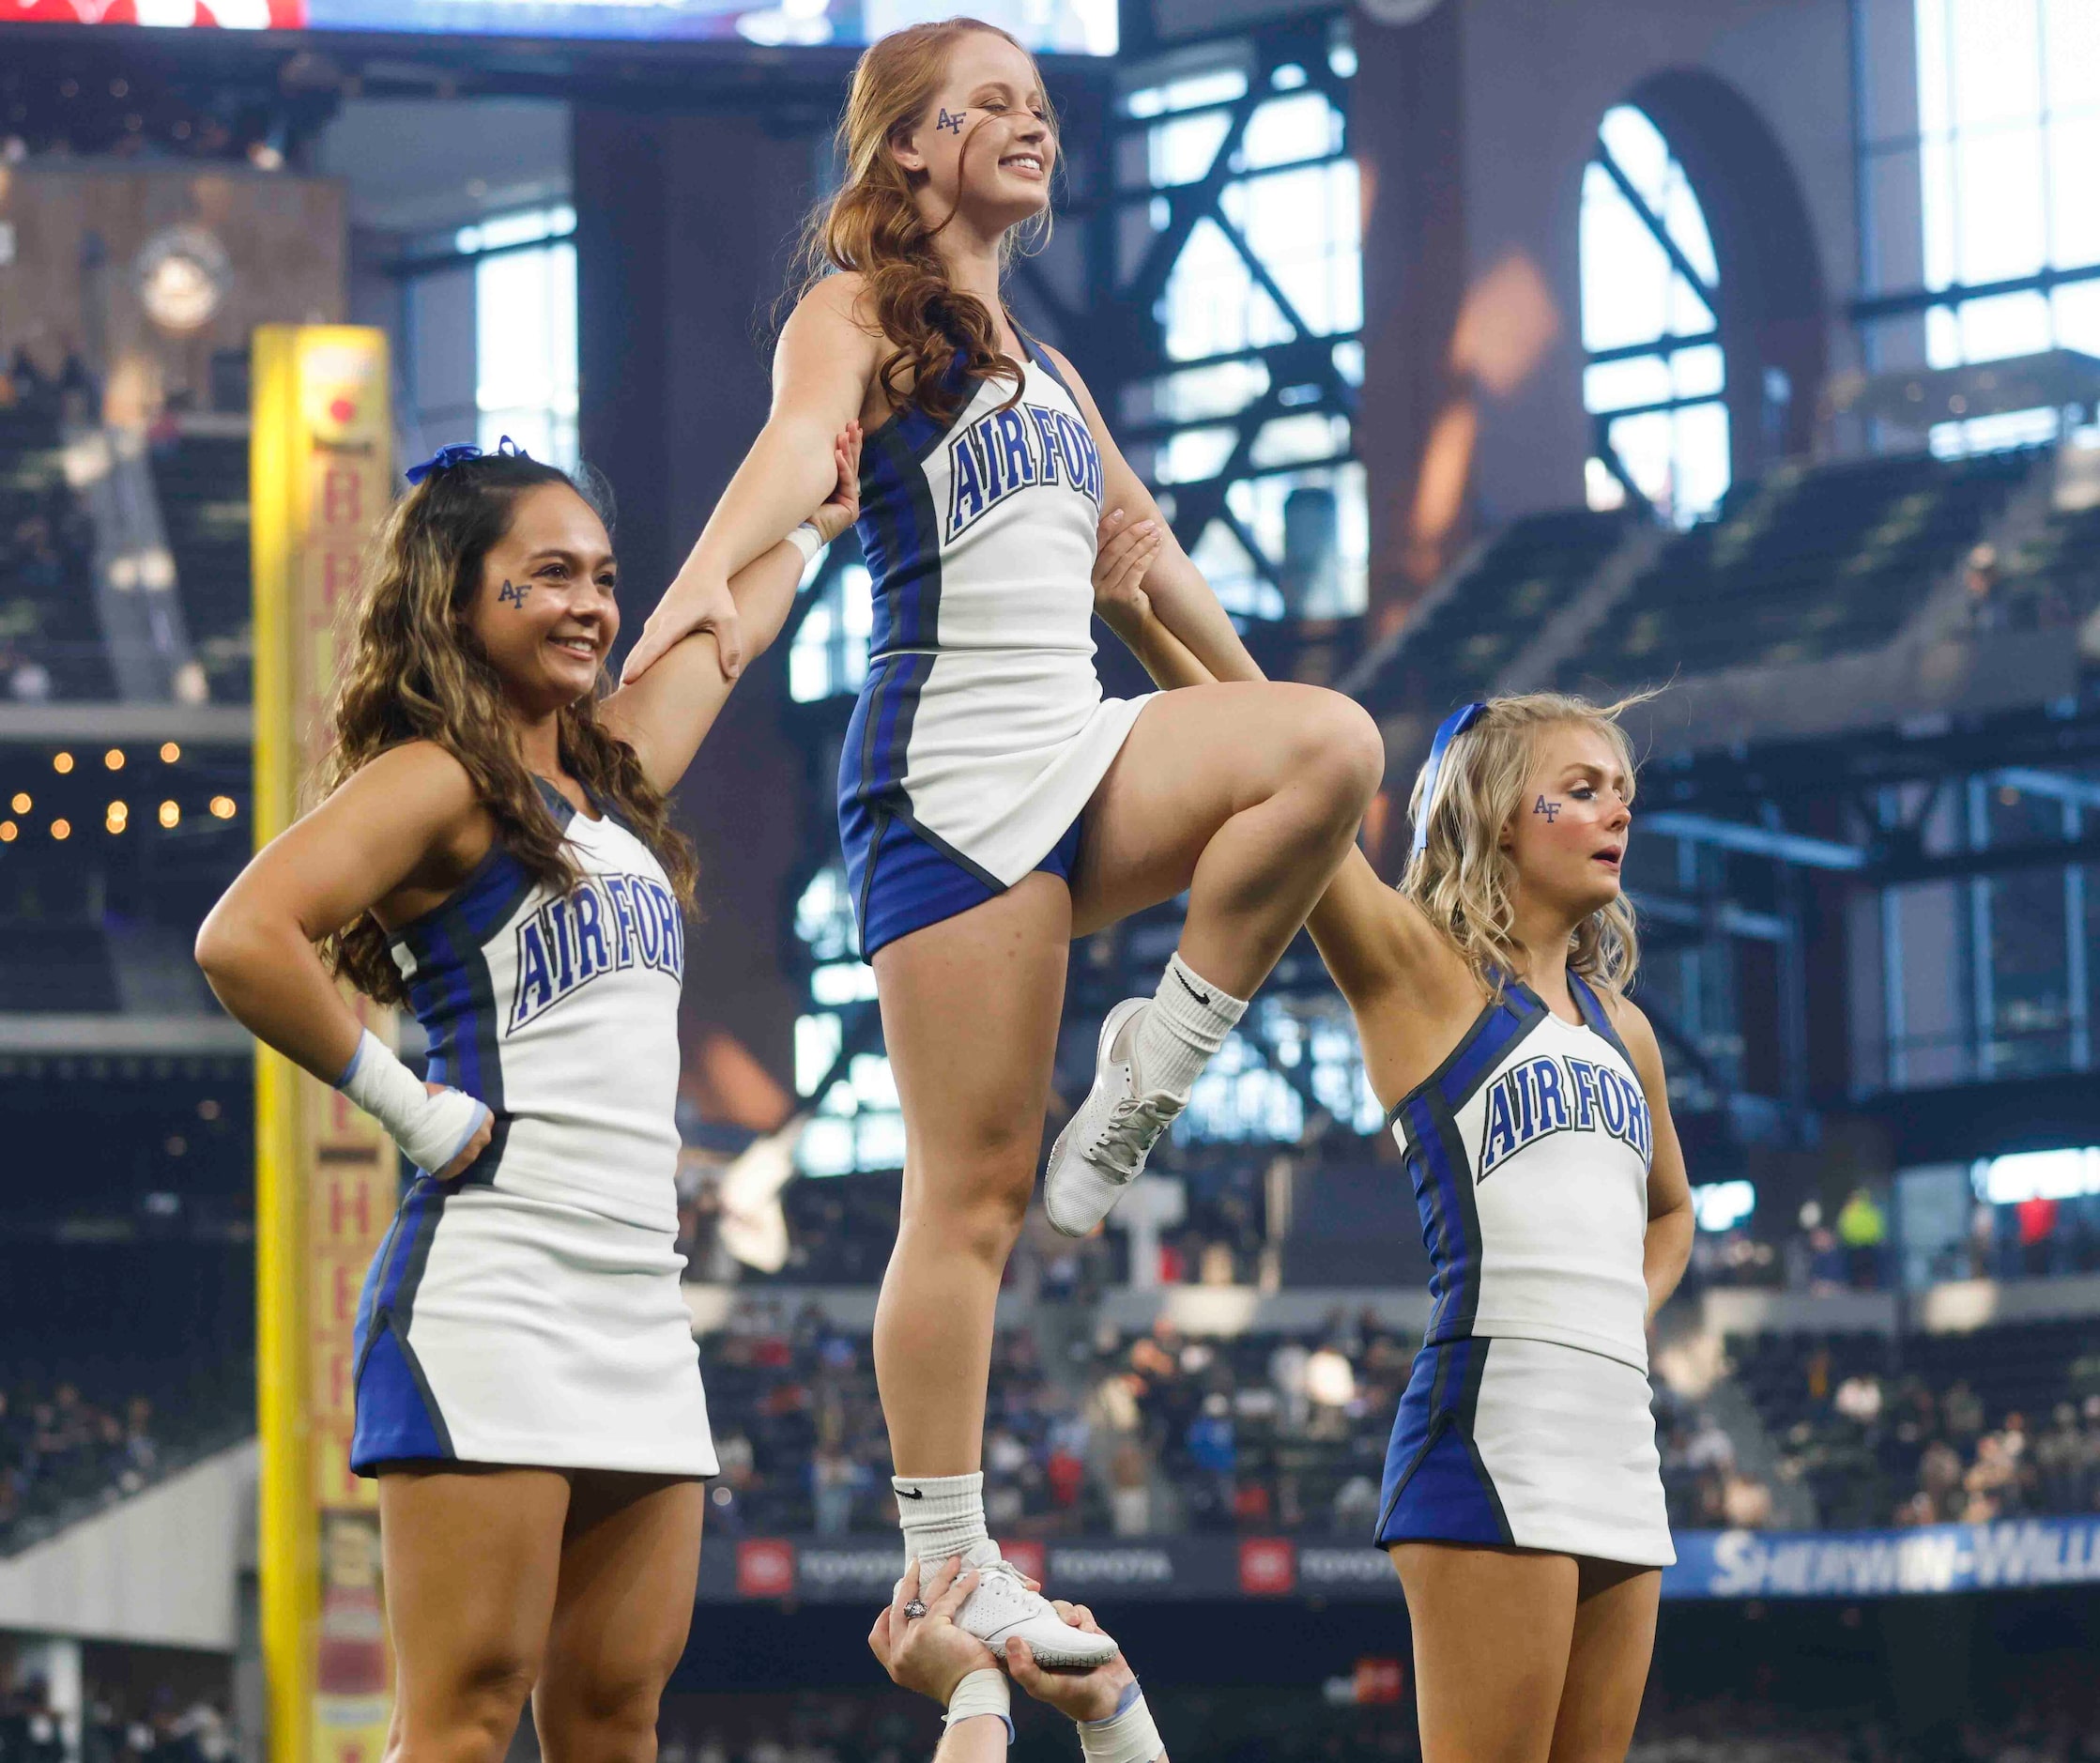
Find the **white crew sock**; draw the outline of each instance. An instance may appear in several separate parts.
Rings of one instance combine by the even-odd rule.
[[[1139,1085],[1143,1093],[1167,1096],[1184,1103],[1196,1078],[1248,1009],[1247,1001],[1233,997],[1188,968],[1177,952],[1169,961],[1157,993],[1136,1023],[1135,1064]]]
[[[945,1477],[893,1477],[908,1562],[914,1560],[935,1565],[952,1556],[966,1555],[974,1545],[988,1541],[983,1497],[983,1472]]]

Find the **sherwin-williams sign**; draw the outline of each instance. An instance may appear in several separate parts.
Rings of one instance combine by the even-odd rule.
[[[1676,1533],[1678,1562],[1663,1573],[1665,1599],[1866,1598],[2100,1584],[2100,1519],[2065,1519],[1881,1531],[1793,1533],[1689,1531]],[[1256,1600],[1335,1602],[1399,1602],[1398,1576],[1381,1550],[1339,1540],[1278,1537],[1171,1537],[1003,1542],[1004,1553],[1058,1595],[1084,1600],[1111,1611],[1118,1602]],[[704,1550],[698,1595],[701,1601],[874,1604],[889,1597],[902,1560],[893,1539],[782,1538],[716,1539]]]

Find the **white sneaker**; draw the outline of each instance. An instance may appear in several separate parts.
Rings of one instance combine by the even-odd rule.
[[[1088,1095],[1051,1147],[1045,1174],[1045,1209],[1053,1227],[1070,1237],[1085,1237],[1107,1217],[1131,1181],[1142,1172],[1150,1150],[1186,1104],[1166,1094],[1144,1094],[1135,1065],[1136,1023],[1150,1001],[1135,997],[1117,1004],[1105,1018],[1098,1039],[1096,1076]]]
[[[1030,1648],[1037,1664],[1046,1669],[1087,1670],[1112,1660],[1120,1648],[1105,1634],[1089,1633],[1064,1621],[1042,1594],[1029,1589],[1017,1567],[1002,1558],[997,1542],[989,1540],[973,1547],[963,1557],[965,1570],[976,1570],[980,1580],[956,1617],[958,1626],[981,1640],[1002,1659],[1006,1639],[1018,1634]]]

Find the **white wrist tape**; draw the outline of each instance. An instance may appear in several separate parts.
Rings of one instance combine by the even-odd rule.
[[[457,1157],[491,1113],[484,1103],[455,1089],[444,1089],[433,1096],[388,1047],[367,1029],[336,1087],[357,1105],[380,1121],[417,1169],[434,1174]]]
[[[944,1726],[976,1716],[995,1715],[1004,1722],[1009,1746],[1014,1740],[1014,1729],[1010,1712],[1011,1695],[1007,1678],[997,1667],[986,1667],[971,1672],[959,1680],[952,1694],[943,1719]]]
[[[787,536],[787,541],[801,553],[805,567],[812,561],[827,543],[812,523],[805,522]]]
[[[1165,1749],[1142,1693],[1130,1706],[1107,1721],[1077,1723],[1085,1763],[1156,1763]]]

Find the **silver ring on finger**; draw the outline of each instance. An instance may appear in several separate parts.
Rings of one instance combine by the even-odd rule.
[[[922,1618],[927,1615],[927,1607],[924,1602],[914,1598],[905,1604],[903,1613],[907,1619]]]

